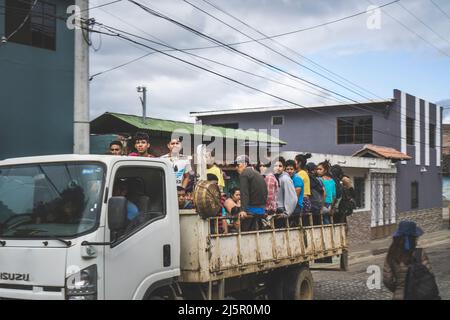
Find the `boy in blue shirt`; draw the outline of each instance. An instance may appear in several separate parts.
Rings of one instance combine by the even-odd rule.
[[[304,187],[304,183],[303,180],[299,174],[297,173],[295,161],[293,160],[290,160],[286,161],[286,171],[291,177],[293,181],[295,189],[297,194],[298,200],[297,205],[293,213],[295,215],[301,215],[303,210]],[[303,225],[308,225],[308,221],[304,221],[308,219],[303,219]]]

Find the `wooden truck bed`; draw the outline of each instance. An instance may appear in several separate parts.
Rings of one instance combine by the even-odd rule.
[[[202,219],[194,210],[180,210],[181,243],[181,282],[192,283],[203,283],[253,273],[262,272],[277,268],[306,262],[325,257],[339,255],[348,248],[345,229],[345,224],[338,224],[307,227],[294,227],[225,234],[210,234],[210,221]]]

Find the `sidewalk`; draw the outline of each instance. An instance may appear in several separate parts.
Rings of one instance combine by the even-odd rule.
[[[351,262],[360,259],[365,258],[376,255],[386,254],[390,245],[392,241],[392,237],[386,237],[388,238],[374,240],[367,244],[361,245],[349,246],[349,261]],[[429,233],[425,233],[423,236],[419,238],[419,246],[426,248],[444,243],[450,243],[450,229],[444,229],[435,232]]]

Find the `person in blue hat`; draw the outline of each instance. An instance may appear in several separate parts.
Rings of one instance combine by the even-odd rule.
[[[412,221],[401,221],[393,236],[393,241],[390,247],[384,264],[383,277],[383,281],[385,285],[393,294],[393,300],[405,300],[405,286],[409,267],[419,256],[420,263],[426,267],[431,273],[431,266],[424,249],[417,247],[417,241],[420,236],[423,235],[423,230]]]

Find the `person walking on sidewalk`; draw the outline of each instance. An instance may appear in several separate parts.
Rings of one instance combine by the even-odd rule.
[[[416,225],[414,221],[401,221],[396,231],[393,236],[393,241],[390,247],[384,264],[383,275],[383,282],[388,289],[393,293],[393,300],[439,299],[439,292],[433,275],[428,257],[424,249],[417,247],[417,240],[423,233],[422,229]]]

